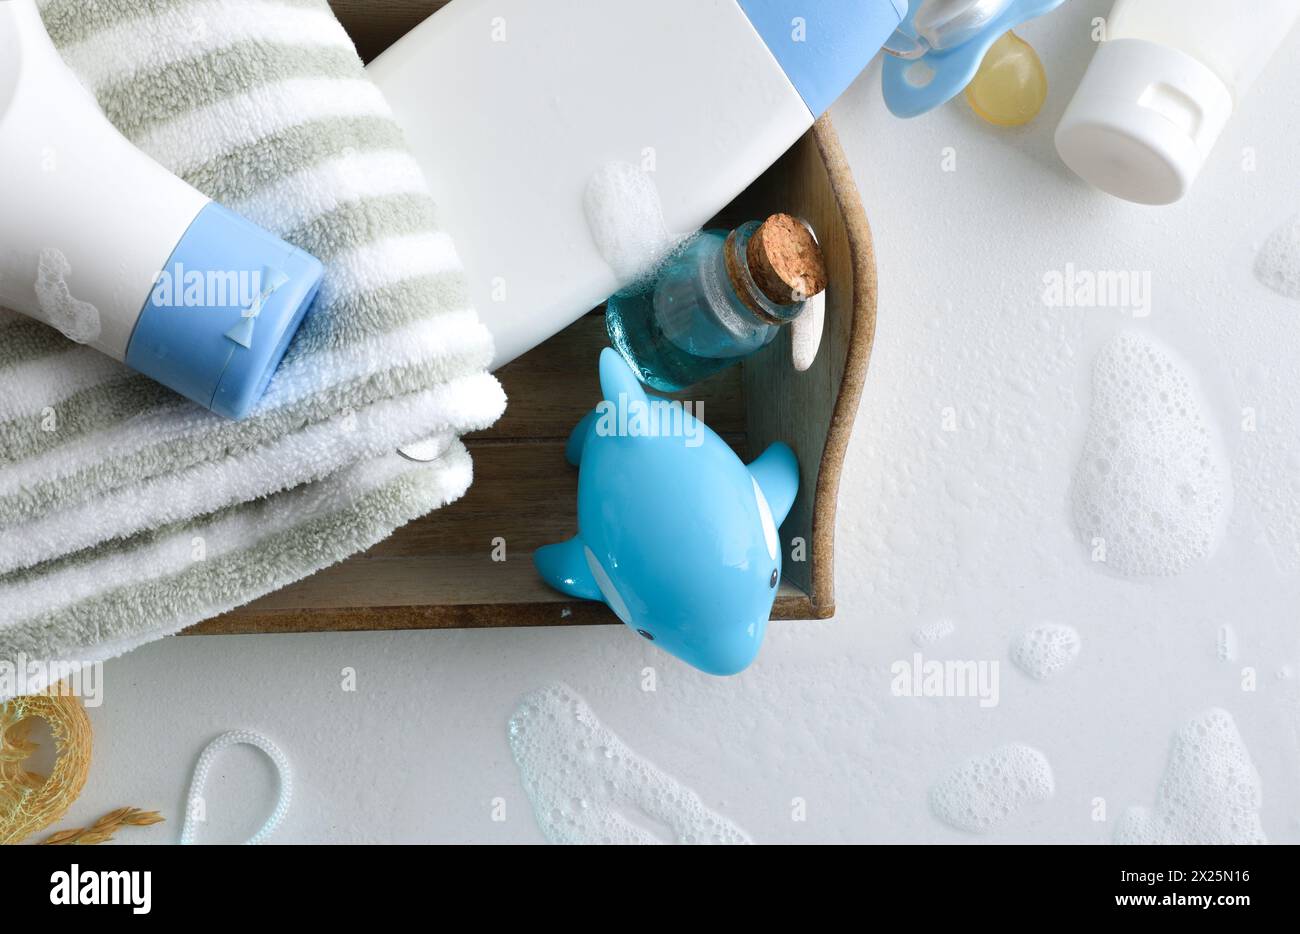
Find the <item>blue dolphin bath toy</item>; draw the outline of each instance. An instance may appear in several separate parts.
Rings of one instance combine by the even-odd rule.
[[[747,467],[728,445],[680,403],[648,395],[620,354],[607,347],[600,356],[600,379],[604,400],[575,427],[565,451],[569,461],[579,467],[578,535],[568,541],[539,548],[533,558],[541,577],[555,589],[578,598],[602,601],[628,626],[663,649],[709,674],[737,674],[750,664],[760,648],[780,580],[782,560],[778,529],[795,501],[800,471],[793,450],[777,441]]]

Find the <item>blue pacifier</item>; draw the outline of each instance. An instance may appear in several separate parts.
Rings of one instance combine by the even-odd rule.
[[[993,43],[1006,32],[1059,6],[1064,0],[913,0],[904,19],[885,47],[882,81],[885,102],[892,113],[904,118],[920,115],[949,100],[969,84]]]

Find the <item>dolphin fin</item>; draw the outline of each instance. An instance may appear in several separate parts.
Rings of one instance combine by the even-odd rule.
[[[571,433],[566,445],[565,452],[566,458],[572,466],[579,466],[591,428],[599,415],[594,409],[580,420]]]
[[[583,541],[577,536],[565,542],[544,546],[534,551],[534,564],[543,580],[554,589],[577,598],[600,601],[604,598],[591,573],[586,560]]]
[[[604,399],[616,407],[622,407],[630,403],[639,402],[644,405],[648,400],[645,389],[631,368],[619,353],[612,348],[607,347],[601,351],[599,363],[600,382]]]
[[[798,492],[799,480],[799,469],[796,456],[789,446],[781,442],[773,442],[758,458],[748,465],[748,469],[762,490],[778,528],[788,514]]]

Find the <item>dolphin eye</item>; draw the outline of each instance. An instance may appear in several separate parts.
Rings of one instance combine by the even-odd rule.
[[[775,567],[772,571],[770,579],[770,587],[775,588],[779,581],[779,572]]]
[[[643,629],[638,629],[637,631],[639,635],[648,640],[653,641],[655,637],[649,632]]]

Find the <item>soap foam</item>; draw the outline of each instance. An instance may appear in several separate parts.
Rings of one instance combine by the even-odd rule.
[[[971,758],[958,767],[929,791],[930,808],[937,817],[955,828],[982,834],[1001,823],[1028,803],[1049,800],[1054,793],[1054,781],[1050,764],[1041,752],[1025,744],[1015,743],[999,747],[984,755]]]
[[[71,264],[62,252],[54,248],[46,248],[39,254],[35,291],[39,306],[47,322],[56,328],[72,341],[86,343],[96,340],[101,334],[100,312],[94,305],[74,298],[66,281],[72,270]]]
[[[510,745],[542,831],[552,843],[605,844],[698,843],[737,844],[752,842],[742,829],[707,808],[695,793],[630,750],[616,735],[600,723],[586,703],[567,685],[560,682],[523,697],[509,724]]]
[[[1217,437],[1212,433],[1192,380],[1171,352],[1146,335],[1131,331],[1118,334],[1099,354],[1095,364],[1092,409],[1081,461],[1074,477],[1073,508],[1077,530],[1089,549],[1099,550],[1107,566],[1127,576],[1167,576],[1177,574],[1211,554],[1224,526],[1231,495],[1230,476]]]
[[[1116,827],[1115,844],[1262,844],[1267,842],[1258,814],[1263,798],[1259,776],[1243,743],[1230,713],[1216,707],[1192,719],[1175,735],[1154,808],[1130,807]]]
[[[917,645],[923,647],[932,645],[949,637],[955,630],[955,625],[951,619],[940,619],[915,629],[911,640]]]
[[[1275,231],[1267,240],[1256,258],[1255,273],[1260,282],[1279,294],[1292,299],[1300,299],[1300,215],[1297,215]]]
[[[1078,655],[1081,647],[1081,642],[1078,632],[1067,624],[1045,623],[1026,630],[1014,641],[1011,650],[1011,657],[1014,663],[1027,674],[1038,680],[1046,680],[1054,677],[1070,666]]]
[[[590,177],[585,193],[584,207],[589,227],[599,251],[616,275],[621,289],[637,284],[651,276],[679,242],[667,229],[658,188],[650,173],[630,163],[614,161],[604,165]]]

